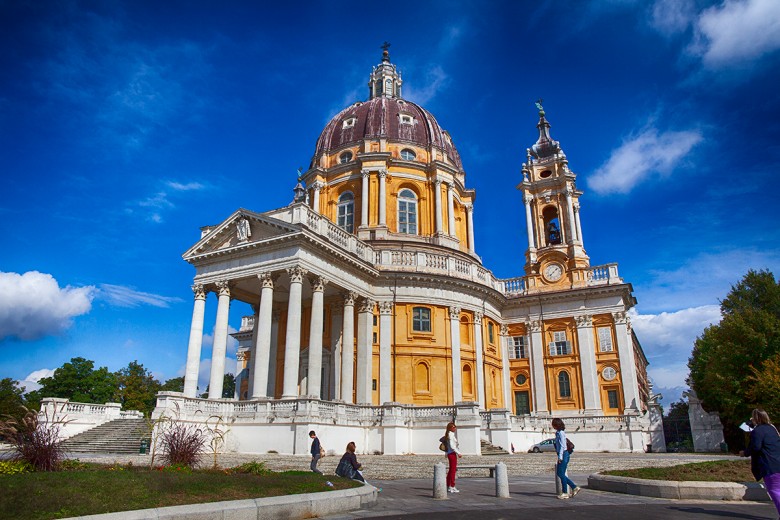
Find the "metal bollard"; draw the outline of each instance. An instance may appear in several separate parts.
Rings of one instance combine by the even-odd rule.
[[[496,497],[503,498],[510,498],[509,489],[507,467],[502,461],[495,465],[495,475]]]
[[[442,463],[436,463],[434,466],[433,495],[433,499],[442,500],[448,499],[446,485],[446,466]]]

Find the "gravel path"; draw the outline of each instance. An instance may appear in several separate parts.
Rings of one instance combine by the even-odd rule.
[[[574,452],[568,469],[571,474],[587,474],[612,469],[626,469],[640,467],[664,467],[687,463],[714,460],[737,459],[739,457],[717,454],[686,454],[678,453],[660,454],[596,453]],[[362,463],[367,480],[392,480],[399,479],[432,478],[434,464],[441,462],[447,464],[444,456],[430,455],[358,455],[358,461]],[[506,463],[509,476],[531,476],[552,474],[555,461],[553,453],[520,454],[497,456],[465,456],[460,460],[460,464],[494,464],[501,462]],[[218,456],[217,462],[220,467],[230,467],[253,460],[262,461],[272,470],[309,470],[309,456],[298,456],[271,454],[225,454]],[[149,464],[151,459],[149,455],[130,455],[73,454],[69,457],[91,462]],[[324,474],[333,474],[341,456],[327,456],[320,461],[319,467]],[[459,470],[459,476],[487,476],[485,470]],[[202,466],[210,466],[213,462],[213,456],[205,456]]]

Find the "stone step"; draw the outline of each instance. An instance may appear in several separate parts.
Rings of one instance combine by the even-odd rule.
[[[149,437],[147,421],[143,419],[117,419],[97,426],[63,441],[62,446],[66,451],[75,452],[121,453],[138,453],[143,439]]]

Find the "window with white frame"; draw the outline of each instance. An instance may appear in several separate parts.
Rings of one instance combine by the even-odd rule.
[[[598,327],[598,336],[599,348],[600,352],[613,352],[613,347],[611,331],[611,327]]]
[[[345,129],[354,127],[354,126],[356,122],[356,118],[355,117],[351,117],[346,119],[343,121],[343,128]]]
[[[353,158],[353,154],[349,151],[344,151],[339,157],[339,164],[345,164],[351,162]]]
[[[338,200],[337,213],[337,225],[342,229],[352,234],[354,230],[354,195],[349,191],[342,193]]]
[[[510,359],[527,359],[526,340],[526,336],[515,336],[510,338],[511,340],[509,354]]]
[[[412,125],[414,121],[414,118],[410,115],[404,114],[400,114],[400,123],[403,124]]]
[[[398,204],[398,233],[417,235],[417,199],[415,193],[408,189],[404,189],[399,193]]]
[[[402,149],[400,153],[401,159],[409,161],[412,161],[416,159],[416,155],[414,151],[410,149]]]
[[[423,307],[414,307],[412,317],[413,331],[418,332],[431,332],[431,312],[429,308]]]
[[[571,343],[567,339],[566,335],[566,331],[555,331],[553,334],[553,341],[549,343],[549,350],[550,356],[555,356],[571,354]]]

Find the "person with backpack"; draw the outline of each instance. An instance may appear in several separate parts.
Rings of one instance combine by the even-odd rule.
[[[458,441],[455,433],[456,427],[453,421],[447,424],[445,435],[439,441],[445,445],[445,453],[447,457],[449,465],[448,471],[446,479],[447,483],[447,488],[449,493],[459,493],[459,490],[455,486],[457,467],[457,459],[463,457],[459,450]]]
[[[556,474],[561,483],[561,494],[556,497],[559,499],[569,499],[568,486],[572,487],[572,497],[579,493],[580,489],[566,474],[571,452],[574,446],[566,439],[564,422],[559,418],[552,419],[552,426],[556,431],[554,441],[554,445],[557,456]]]
[[[780,514],[780,436],[776,427],[772,424],[768,415],[763,409],[757,408],[752,411],[753,428],[750,433],[750,438],[748,446],[744,451],[740,451],[740,456],[751,456],[751,470],[757,481],[762,479],[767,492]]]
[[[323,455],[324,451],[321,446],[321,444],[314,430],[309,432],[309,436],[312,440],[310,451],[312,457],[310,465],[311,470],[316,473],[321,474],[323,473],[317,468],[318,463],[320,459]]]
[[[346,478],[366,482],[360,470],[362,466],[357,460],[355,453],[356,449],[356,444],[353,442],[349,442],[346,447],[346,451],[340,460],[336,470],[336,475]]]

